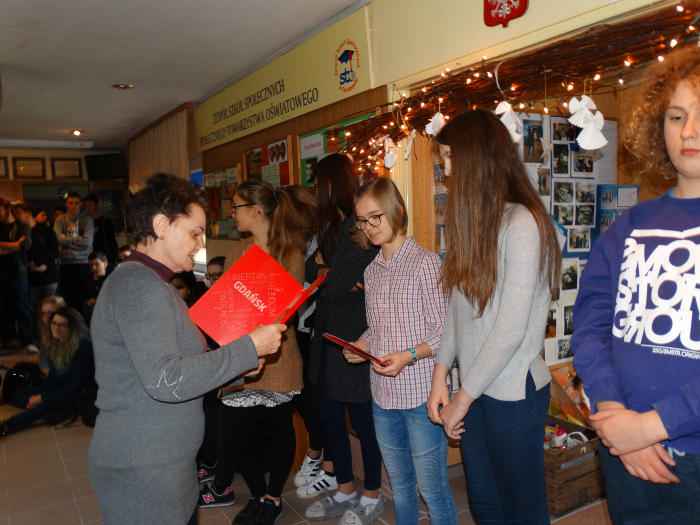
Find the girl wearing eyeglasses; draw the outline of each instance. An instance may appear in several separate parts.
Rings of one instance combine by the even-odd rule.
[[[292,419],[293,407],[292,400],[302,389],[302,363],[294,327],[290,324],[286,332],[279,354],[270,360],[260,360],[258,369],[247,376],[244,387],[223,394],[220,421],[221,429],[217,462],[213,480],[202,488],[199,507],[212,507],[232,505],[234,501],[231,483],[235,469],[241,472],[252,495],[247,504],[235,517],[233,522],[237,525],[272,525],[282,512],[281,494],[294,460],[296,437]],[[288,188],[276,188],[265,182],[250,180],[239,185],[233,198],[233,216],[240,231],[251,234],[251,242],[279,261],[292,276],[303,284],[305,235],[309,225],[301,223],[303,215],[297,214],[294,199]]]
[[[90,385],[94,380],[94,364],[91,343],[87,335],[87,329],[81,316],[76,310],[65,306],[56,309],[49,320],[50,338],[47,342],[48,374],[41,386],[24,393],[25,398],[23,403],[27,410],[0,424],[0,438],[28,428],[38,421],[54,424],[74,416],[82,389]]]
[[[456,512],[447,475],[447,440],[442,428],[428,420],[426,404],[447,310],[447,298],[439,283],[441,262],[438,255],[419,246],[407,233],[408,218],[404,201],[395,184],[389,179],[379,178],[361,188],[355,201],[356,223],[367,241],[381,250],[364,272],[368,329],[355,344],[383,361],[383,365],[373,363],[370,375],[373,403],[373,415],[377,438],[391,483],[397,525],[417,525],[419,514],[417,488],[427,504],[431,522],[435,525],[451,525],[456,523]],[[363,358],[346,351],[345,356],[350,363],[364,362]]]

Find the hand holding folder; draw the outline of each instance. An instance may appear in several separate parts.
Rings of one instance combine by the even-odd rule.
[[[385,362],[371,354],[361,349],[349,342],[345,340],[326,332],[322,334],[323,338],[337,345],[343,349],[351,352],[382,367],[386,366]]]
[[[190,309],[190,316],[196,324],[221,346],[252,332],[257,326],[277,323],[284,324],[319,287],[325,279],[323,275],[306,289],[276,260],[254,244],[244,254]]]

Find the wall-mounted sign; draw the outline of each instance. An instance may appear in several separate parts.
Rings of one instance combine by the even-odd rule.
[[[278,124],[372,88],[369,69],[368,12],[366,6],[304,42],[289,52],[237,83],[211,97],[196,109],[196,119],[200,150],[206,150]]]

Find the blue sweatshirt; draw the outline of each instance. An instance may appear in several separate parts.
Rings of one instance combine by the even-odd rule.
[[[599,401],[616,401],[635,411],[657,411],[669,435],[668,445],[682,451],[700,454],[700,199],[679,199],[667,194],[660,198],[640,204],[621,216],[594,245],[581,281],[574,313],[574,331],[572,343],[575,368],[582,379],[593,408]]]

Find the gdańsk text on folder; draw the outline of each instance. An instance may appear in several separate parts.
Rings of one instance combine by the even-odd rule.
[[[285,323],[296,311],[318,288],[326,276],[320,277],[306,289],[276,260],[254,244],[225,273],[189,310],[192,320],[205,332],[220,345],[224,345],[254,330],[259,325],[275,323]]]

